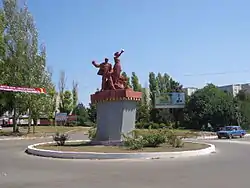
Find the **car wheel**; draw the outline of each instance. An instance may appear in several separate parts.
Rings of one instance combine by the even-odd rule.
[[[218,135],[218,139],[221,139],[223,137],[219,136]]]

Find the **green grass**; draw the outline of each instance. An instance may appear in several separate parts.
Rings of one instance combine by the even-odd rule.
[[[45,145],[37,146],[37,148],[42,149],[48,150],[63,151],[82,152],[91,152],[110,153],[124,153],[143,152],[168,152],[183,151],[196,150],[203,149],[208,147],[208,145],[204,144],[185,142],[184,141],[184,146],[179,148],[175,148],[167,144],[163,144],[158,147],[146,147],[141,150],[130,150],[124,147],[114,146],[99,146],[101,145],[96,146],[92,146],[85,142],[80,143],[78,142],[72,143],[68,142],[63,146],[58,146],[55,144],[49,145]]]
[[[14,133],[8,129],[9,130],[4,130],[4,129],[0,131],[0,136],[23,136],[34,137],[49,136],[53,135],[57,132],[61,133],[74,132],[87,132],[89,128],[90,127],[83,127],[77,126],[73,127],[63,126],[36,126],[35,128],[35,132],[33,135],[33,127],[31,127],[31,133],[27,134],[28,128],[29,127],[19,127],[19,133]]]

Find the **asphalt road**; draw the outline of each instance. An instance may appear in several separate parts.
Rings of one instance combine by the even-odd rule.
[[[32,143],[41,142],[41,140],[35,140],[29,141],[25,140],[19,141],[0,141],[0,188],[83,188],[110,188],[114,187],[123,188],[183,188],[209,188],[213,187],[216,188],[223,187],[231,188],[235,187],[248,188],[250,187],[248,179],[250,172],[250,139],[244,138],[245,144],[233,143],[223,140],[222,143],[211,140],[206,142],[214,143],[218,149],[217,153],[208,156],[184,158],[149,160],[138,160],[128,161],[124,160],[118,161],[102,161],[51,159],[31,156],[24,153],[25,148]]]

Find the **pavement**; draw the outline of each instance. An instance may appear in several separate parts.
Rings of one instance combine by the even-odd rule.
[[[83,188],[109,188],[113,187],[126,188],[130,187],[137,188],[196,188],[226,187],[231,188],[236,187],[249,188],[250,160],[250,138],[242,138],[244,139],[224,140],[208,140],[204,142],[215,144],[217,148],[217,152],[213,154],[206,156],[186,158],[159,159],[153,160],[120,160],[116,161],[108,160],[103,161],[87,160],[78,160],[56,159],[38,157],[25,154],[24,151],[28,145],[41,142],[41,139],[38,140],[0,141],[0,188],[42,188],[46,187],[51,188]],[[72,135],[72,139],[87,139],[82,134]],[[51,141],[48,138],[42,141]]]

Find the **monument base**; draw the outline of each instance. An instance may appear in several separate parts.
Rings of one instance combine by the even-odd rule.
[[[110,144],[121,143],[122,139],[122,134],[126,134],[134,130],[135,126],[136,110],[137,103],[141,98],[141,92],[135,92],[130,89],[125,90],[107,90],[91,95],[91,102],[96,103],[97,111],[97,129],[96,138],[91,142],[96,143]]]
[[[121,140],[117,141],[114,140],[110,141],[101,141],[94,140],[90,141],[90,144],[92,145],[96,145],[111,146],[122,146],[123,144],[123,142]]]

